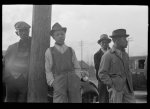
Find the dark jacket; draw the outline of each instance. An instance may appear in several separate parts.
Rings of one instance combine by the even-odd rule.
[[[8,80],[8,77],[13,77],[13,72],[17,72],[16,73],[18,72],[17,76],[18,75],[20,75],[22,73],[26,78],[27,76],[26,72],[27,73],[28,72],[29,64],[30,53],[31,43],[31,39],[29,36],[29,39],[24,41],[20,40],[20,41],[13,44],[9,46],[4,57],[4,64],[5,68],[4,69],[3,79],[5,82],[7,78]]]
[[[101,81],[98,75],[99,68],[102,56],[104,55],[103,51],[100,49],[99,51],[95,53],[94,57],[94,61],[96,72],[96,77],[98,81],[98,86],[99,98],[99,102],[102,103],[108,103],[109,101],[109,94],[107,90],[107,86],[102,82]],[[109,47],[108,49],[110,49]]]
[[[98,73],[100,63],[102,55],[104,54],[102,50],[101,49],[95,53],[94,56],[94,63],[96,72],[96,76],[97,80],[99,80]]]

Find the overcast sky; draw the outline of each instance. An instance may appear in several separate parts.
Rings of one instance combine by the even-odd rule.
[[[100,46],[97,44],[97,40],[99,39],[101,34],[106,34],[111,35],[113,30],[117,29],[122,28],[126,29],[128,35],[129,34],[131,38],[132,36],[132,41],[130,41],[130,56],[136,56],[147,55],[148,43],[148,6],[139,6],[133,5],[135,6],[129,5],[130,6],[124,5],[104,5],[106,6],[100,5],[52,5],[52,20],[51,24],[53,25],[55,22],[59,22],[62,26],[67,27],[66,39],[66,43],[74,49],[79,60],[81,59],[81,39],[83,42],[83,58],[86,62],[93,63],[93,56],[95,52],[99,50]],[[14,24],[18,21],[24,21],[31,25],[32,25],[32,12],[33,6],[31,5],[3,5],[2,10],[2,49],[5,50],[7,49],[9,45],[14,43],[18,41],[19,39],[15,32]],[[51,37],[51,46],[55,45],[54,44],[54,41]],[[112,47],[112,43],[111,42],[110,47]]]

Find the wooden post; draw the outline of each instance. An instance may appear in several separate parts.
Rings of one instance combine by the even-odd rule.
[[[51,24],[51,5],[34,5],[33,8],[32,28],[32,39],[31,50],[30,65],[28,79],[28,97],[27,101],[30,102],[47,102],[47,85],[45,71],[45,52],[48,47],[49,47],[50,43],[50,35],[49,35]]]

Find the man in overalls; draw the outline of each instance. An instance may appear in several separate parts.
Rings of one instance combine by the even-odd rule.
[[[45,53],[45,68],[47,81],[48,85],[53,87],[54,89],[53,102],[56,103],[81,103],[82,101],[80,87],[81,87],[80,84],[81,75],[80,70],[80,66],[77,60],[74,50],[70,47],[69,47],[64,43],[65,39],[65,36],[67,28],[66,27],[62,27],[59,23],[55,23],[53,26],[51,32],[50,30],[50,35],[52,36],[55,41],[55,45],[54,46],[47,49]]]
[[[103,83],[107,85],[110,96],[109,101],[111,103],[135,103],[134,93],[133,90],[132,79],[132,75],[129,69],[129,59],[128,55],[125,51],[125,49],[127,46],[127,42],[126,38],[130,35],[126,34],[126,29],[118,29],[114,31],[113,32],[111,36],[110,36],[112,39],[114,43],[113,47],[102,56],[102,59],[100,65],[98,75],[99,73],[99,77]]]
[[[31,43],[31,37],[29,37],[29,33],[30,25],[23,21],[20,21],[15,24],[16,33],[20,38],[19,42],[17,42],[9,46],[4,57],[4,66],[3,81],[5,82],[6,86],[6,102],[26,102],[27,98],[27,83],[28,79],[27,79],[29,68],[30,49]]]

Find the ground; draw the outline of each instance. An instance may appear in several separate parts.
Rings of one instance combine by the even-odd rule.
[[[135,96],[136,100],[136,103],[147,103],[147,92],[145,91],[134,91]]]
[[[136,100],[136,103],[147,103],[147,91],[134,91],[135,96]],[[90,78],[96,85],[97,87],[98,85],[98,81],[94,78]]]

